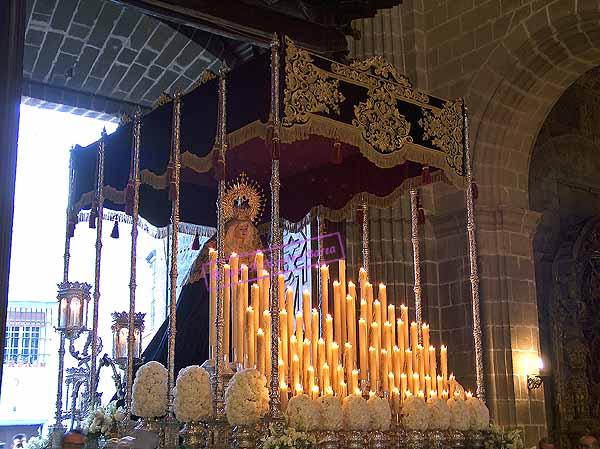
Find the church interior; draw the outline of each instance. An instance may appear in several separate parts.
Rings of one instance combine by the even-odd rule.
[[[562,0],[6,0],[0,18],[0,196],[0,325],[6,327],[20,104],[119,123],[117,131],[71,151],[63,283],[59,284],[56,331],[60,336],[59,358],[65,358],[65,346],[85,332],[90,343],[79,403],[59,371],[56,419],[44,447],[59,449],[97,410],[98,367],[111,364],[123,382],[115,393],[114,428],[87,432],[86,447],[309,448],[479,448],[600,449],[600,73],[600,0]],[[189,236],[198,255],[188,273],[179,272],[173,256],[166,281],[168,318],[143,345],[135,305],[136,230],[161,229],[177,255],[179,234]],[[131,243],[131,292],[114,324],[113,360],[103,359],[96,342],[98,317],[103,220],[105,239],[114,223],[132,224]],[[76,227],[89,226],[98,232],[95,279],[69,279],[69,241]],[[308,268],[288,269],[290,244],[304,238]],[[246,383],[257,386],[264,398],[245,398],[255,408],[236,410],[238,397],[253,393]],[[411,423],[421,412],[428,416],[429,427]],[[337,413],[340,427],[318,427]],[[470,416],[471,427],[460,428],[460,412]],[[281,434],[298,439],[297,446],[284,445]],[[183,419],[184,410],[198,410],[197,418]],[[488,417],[484,427],[476,427],[480,412]],[[76,313],[62,315],[63,300]],[[320,417],[310,426],[313,405]],[[367,417],[363,428],[354,415]],[[44,382],[56,389],[56,377]],[[2,331],[0,349],[8,344]],[[178,290],[178,275],[186,278]]]

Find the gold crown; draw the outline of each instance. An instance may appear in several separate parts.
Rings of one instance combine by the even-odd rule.
[[[237,178],[230,183],[226,190],[223,201],[223,211],[225,222],[234,219],[242,221],[249,221],[256,222],[260,217],[262,212],[264,200],[261,188],[255,181],[249,179],[243,171]]]

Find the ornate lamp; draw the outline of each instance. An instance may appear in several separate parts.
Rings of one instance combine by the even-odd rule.
[[[87,322],[87,308],[90,298],[91,285],[87,283],[71,282],[66,281],[58,284],[58,296],[57,296],[59,308],[57,330],[64,332],[68,338],[76,338],[86,328]]]
[[[119,366],[122,370],[126,369],[128,349],[129,321],[129,314],[126,312],[112,312],[113,323],[111,328],[113,333],[113,359]],[[141,361],[142,345],[141,337],[144,327],[144,313],[135,313],[134,318],[134,346],[133,353],[134,365]]]

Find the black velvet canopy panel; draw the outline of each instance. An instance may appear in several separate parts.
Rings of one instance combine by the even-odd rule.
[[[464,186],[463,101],[446,101],[413,89],[408,80],[382,59],[376,58],[344,65],[308,52],[286,39],[283,46],[280,79],[281,128],[280,133],[281,217],[296,223],[316,207],[331,219],[342,219],[360,200],[384,206],[409,186],[440,180]],[[264,54],[226,74],[226,121],[227,129],[226,177],[229,181],[244,172],[261,186],[268,202],[272,158],[268,123],[271,97],[271,55]],[[215,173],[219,86],[218,77],[204,76],[204,82],[182,97],[180,136],[181,166],[180,193],[180,218],[183,222],[214,227],[216,223],[217,183]],[[169,225],[171,210],[169,195],[170,170],[169,163],[173,146],[173,101],[168,101],[141,118],[140,168],[142,184],[140,190],[140,215],[156,227]],[[129,123],[105,138],[104,186],[105,206],[111,209],[124,211],[127,200],[127,186],[131,181],[133,124]],[[72,154],[73,174],[71,202],[73,214],[94,207],[94,190],[97,168],[98,141],[87,147],[76,147]],[[261,221],[271,220],[266,212]]]

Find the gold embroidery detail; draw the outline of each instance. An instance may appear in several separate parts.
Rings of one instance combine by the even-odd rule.
[[[331,70],[336,74],[344,77],[348,79],[365,85],[370,88],[374,88],[384,83],[389,84],[388,89],[396,96],[401,99],[413,100],[425,104],[429,104],[429,96],[426,94],[413,88],[408,78],[398,73],[395,67],[388,63],[382,57],[378,56],[361,60],[353,61],[349,66],[338,63],[332,63]]]
[[[462,105],[461,101],[449,101],[445,103],[444,108],[438,111],[429,111],[422,108],[423,116],[418,123],[423,129],[423,140],[431,140],[433,145],[444,151],[448,165],[456,171],[460,176],[464,176],[464,160]]]
[[[391,153],[402,148],[405,143],[414,141],[411,136],[409,136],[411,125],[399,111],[393,94],[386,84],[382,82],[380,86],[369,91],[369,98],[365,101],[354,107],[355,120],[351,123],[361,130],[362,137],[377,150],[382,153]]]
[[[172,97],[168,94],[165,92],[163,92],[156,101],[153,107],[153,109],[155,109],[168,103],[172,101]]]
[[[307,51],[297,47],[290,39],[286,39],[287,44],[286,53],[286,85],[284,93],[284,111],[283,126],[291,126],[296,123],[307,123],[311,113],[322,112],[340,114],[339,103],[346,99],[338,90],[339,80],[328,80],[328,74],[314,65],[313,60]]]
[[[118,128],[126,125],[132,121],[132,117],[128,114],[127,113],[123,113],[119,118]]]
[[[208,69],[205,69],[202,73],[200,77],[197,81],[193,83],[189,91],[192,91],[197,88],[203,85],[212,80],[217,78],[217,75],[212,71]]]

